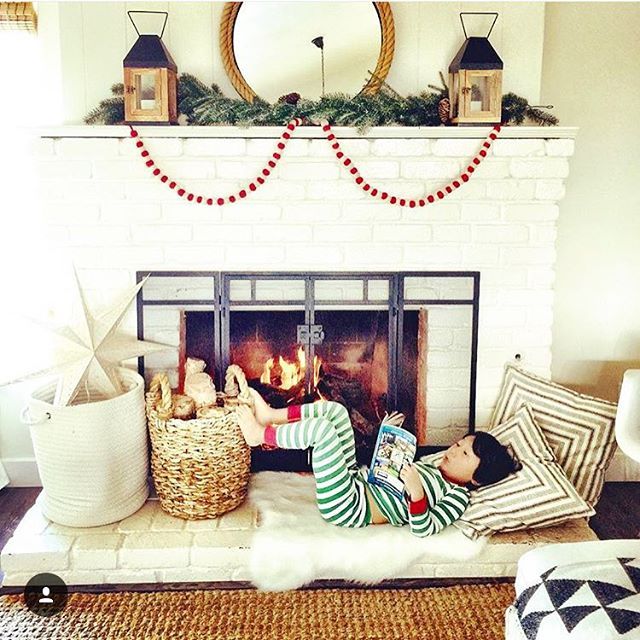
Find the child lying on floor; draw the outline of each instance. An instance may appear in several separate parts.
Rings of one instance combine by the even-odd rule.
[[[389,523],[396,527],[409,523],[412,534],[423,537],[435,534],[462,516],[469,502],[469,491],[473,487],[495,483],[520,468],[520,464],[512,457],[507,449],[488,433],[480,432],[466,436],[450,447],[438,467],[419,461],[403,469],[400,476],[405,484],[405,500],[401,500],[378,486],[368,483],[366,467],[357,469],[353,429],[346,408],[336,402],[324,401],[278,409],[271,408],[256,391],[252,389],[256,414],[247,406],[238,407],[239,424],[248,446],[270,445],[285,449],[305,449],[313,446],[312,468],[315,479],[317,504],[323,519],[335,525],[345,527],[362,527],[372,524]]]

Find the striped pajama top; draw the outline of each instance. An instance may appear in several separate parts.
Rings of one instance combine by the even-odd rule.
[[[427,508],[425,512],[420,514],[411,514],[408,505],[408,499],[400,500],[395,496],[376,485],[369,483],[367,479],[368,469],[363,467],[358,471],[359,476],[365,483],[374,501],[382,513],[393,526],[410,525],[411,533],[419,537],[424,537],[435,534],[461,517],[469,503],[469,491],[464,487],[447,481],[438,468],[425,462],[417,461],[413,463],[419,474],[427,501]]]

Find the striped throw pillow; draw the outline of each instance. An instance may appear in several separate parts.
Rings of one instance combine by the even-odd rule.
[[[524,405],[528,404],[558,462],[578,492],[589,505],[595,506],[601,494],[605,473],[615,450],[614,426],[617,404],[580,394],[509,364],[506,369],[502,388],[490,423],[491,427],[502,423]]]
[[[591,516],[595,512],[579,495],[554,457],[540,428],[537,424],[529,407],[525,405],[505,422],[489,431],[503,444],[511,445],[523,468],[499,482],[472,490],[470,494],[470,503],[463,516],[453,524],[471,538],[506,531],[551,526],[567,520]],[[437,466],[445,452],[438,452],[421,459]]]

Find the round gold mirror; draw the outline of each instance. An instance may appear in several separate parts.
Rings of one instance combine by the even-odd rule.
[[[257,97],[272,103],[282,96],[294,92],[306,99],[316,99],[325,94],[344,93],[350,95],[376,93],[387,76],[393,56],[395,40],[393,18],[389,2],[228,2],[223,9],[220,28],[220,48],[225,71],[238,94],[250,103]]]

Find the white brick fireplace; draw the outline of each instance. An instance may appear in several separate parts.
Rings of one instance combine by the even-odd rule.
[[[505,127],[471,180],[441,202],[414,209],[378,202],[359,189],[333,155],[319,127],[298,127],[280,162],[265,185],[239,203],[216,207],[185,202],[153,176],[140,157],[126,127],[64,127],[43,131],[36,147],[43,218],[49,239],[73,258],[82,280],[94,298],[106,301],[135,279],[136,270],[374,271],[423,270],[481,271],[477,396],[477,426],[487,425],[506,361],[521,353],[523,366],[544,375],[550,374],[556,227],[576,134],[575,128]],[[457,177],[489,133],[489,128],[373,128],[362,137],[352,128],[334,128],[343,150],[372,184],[399,195],[419,198]],[[215,197],[237,191],[255,177],[275,148],[281,127],[140,127],[140,133],[158,168],[195,193]],[[135,316],[129,315],[128,330],[135,332]]]

